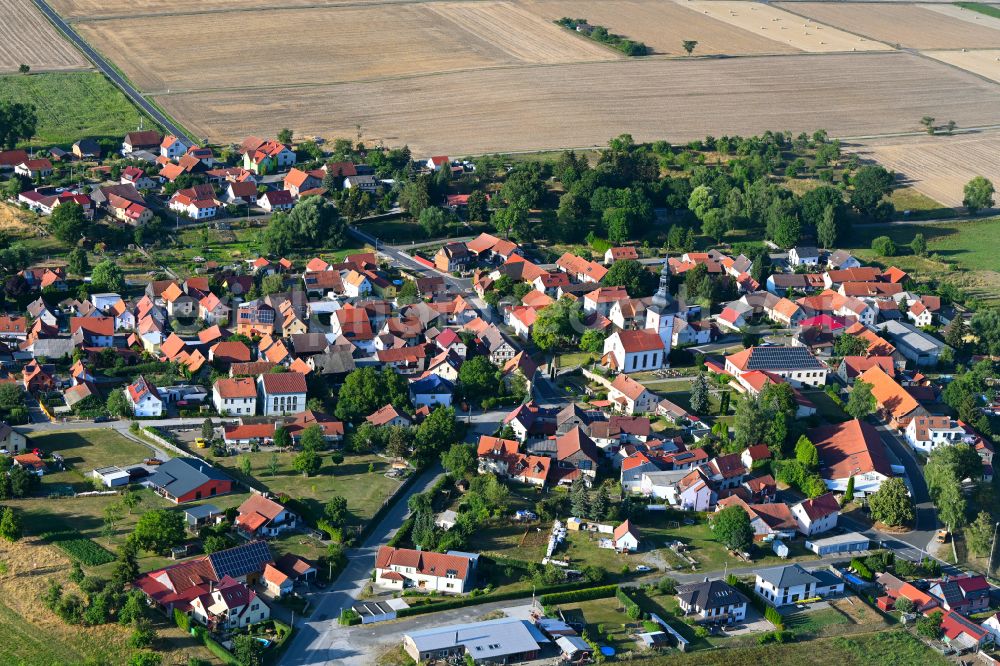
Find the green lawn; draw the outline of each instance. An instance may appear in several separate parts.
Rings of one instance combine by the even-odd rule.
[[[125,133],[139,128],[141,114],[146,128],[155,128],[155,123],[143,114],[111,83],[101,74],[94,72],[36,73],[28,76],[16,75],[0,76],[0,101],[31,102],[36,108],[38,123],[36,135],[30,143],[37,146],[62,145],[67,147],[75,141],[83,137],[121,139]]]
[[[581,617],[586,626],[587,633],[595,640],[599,640],[600,644],[613,646],[619,653],[624,651],[637,649],[638,645],[633,637],[635,629],[639,624],[617,610],[621,604],[615,597],[610,598],[568,603],[557,607],[575,619]]]
[[[823,391],[803,391],[803,395],[815,405],[817,409],[817,415],[826,421],[833,423],[839,423],[848,420],[848,415],[832,400],[830,396]]]
[[[903,630],[894,630],[855,635],[848,637],[830,638],[786,644],[681,653],[675,653],[654,662],[679,666],[758,666],[763,663],[772,666],[801,666],[805,664],[836,664],[840,666],[910,666],[917,664],[924,666],[944,666],[950,662],[923,644],[920,640]]]
[[[834,608],[828,608],[810,612],[800,611],[786,616],[785,627],[795,632],[797,636],[816,636],[826,628],[832,626],[853,624],[851,620]]]
[[[111,428],[102,428],[89,430],[66,432],[57,432],[30,436],[29,446],[39,448],[45,454],[58,453],[63,456],[67,464],[68,470],[46,474],[43,478],[43,494],[46,490],[57,491],[62,487],[70,486],[79,491],[94,489],[89,473],[94,469],[114,465],[130,465],[138,463],[152,455],[152,450],[121,435]]]
[[[897,212],[895,216],[899,219],[935,219],[955,217],[959,213],[956,209],[944,206],[938,202],[911,187],[899,187],[891,192],[889,199],[894,205]],[[905,211],[910,212],[904,216]]]
[[[996,18],[1000,18],[1000,8],[995,5],[986,4],[974,2],[956,2],[955,5],[973,11]]]
[[[972,296],[987,301],[996,301],[1000,296],[1000,272],[996,259],[1000,254],[1000,218],[986,218],[977,220],[925,225],[904,225],[886,226],[854,225],[847,246],[863,261],[886,265],[895,265],[908,272],[919,281],[936,278],[948,280],[963,289]],[[899,257],[878,257],[870,250],[873,238],[884,235],[892,238],[899,250]],[[928,245],[928,257],[913,256],[908,246],[917,233],[923,233]]]
[[[263,486],[276,494],[285,493],[300,502],[306,511],[305,519],[313,524],[323,515],[324,505],[334,495],[345,496],[351,516],[350,524],[360,526],[373,516],[380,506],[399,486],[399,480],[386,478],[385,473],[389,467],[386,459],[373,455],[346,454],[342,465],[333,465],[328,456],[323,456],[323,467],[318,475],[306,478],[293,470],[291,466],[295,453],[278,453],[278,475],[271,477],[268,469],[272,454],[263,452],[245,454],[251,458],[254,485]],[[215,459],[215,463],[239,480],[244,478],[238,468],[241,456]],[[369,464],[373,464],[373,471],[369,473]]]

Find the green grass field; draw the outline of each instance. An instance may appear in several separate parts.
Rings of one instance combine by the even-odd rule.
[[[1000,296],[1000,217],[966,221],[959,221],[936,224],[879,226],[854,225],[846,244],[862,261],[886,265],[895,265],[911,274],[918,280],[930,278],[945,279],[966,291],[969,295],[987,302],[998,302]],[[898,247],[898,257],[878,257],[871,249],[871,241],[878,236],[889,236]],[[928,253],[924,258],[912,254],[909,245],[917,233],[922,233],[927,241]]]
[[[67,470],[45,474],[42,480],[43,494],[47,489],[56,492],[62,487],[70,486],[77,492],[94,489],[89,474],[93,469],[114,465],[132,465],[140,462],[152,454],[151,449],[123,436],[111,428],[102,428],[70,432],[54,432],[30,437],[28,446],[37,447],[45,454],[58,453],[63,456],[67,464]]]
[[[32,74],[28,76],[16,75],[0,76],[0,100],[34,103],[38,117],[37,133],[30,143],[39,146],[59,145],[68,146],[83,137],[121,139],[127,131],[138,129],[142,115],[145,128],[154,128],[155,124],[132,104],[125,95],[101,74],[94,72],[76,72]]]
[[[251,458],[252,473],[257,485],[262,485],[275,494],[286,493],[300,502],[308,513],[305,518],[313,523],[322,516],[326,502],[334,495],[343,496],[347,501],[351,517],[349,525],[362,525],[373,516],[380,506],[396,489],[400,482],[385,476],[388,466],[386,459],[372,455],[346,454],[343,464],[333,465],[327,456],[323,456],[323,467],[318,475],[306,478],[291,468],[294,453],[279,453],[277,475],[271,477],[268,468],[272,453],[262,452],[245,454]],[[238,479],[244,478],[238,467],[241,455],[213,461],[219,466]],[[373,471],[369,473],[369,464],[373,465]]]
[[[974,2],[956,2],[955,5],[973,11],[996,18],[1000,18],[1000,8],[995,5],[986,4]]]

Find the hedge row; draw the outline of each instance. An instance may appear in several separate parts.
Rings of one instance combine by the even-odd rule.
[[[616,590],[615,593],[616,598],[622,603],[626,614],[631,620],[637,620],[642,617],[642,613],[641,609],[635,601],[626,593],[625,589],[619,586]]]
[[[571,591],[546,594],[540,597],[540,603],[543,605],[553,605],[604,598],[615,596],[619,588],[617,585],[606,585],[602,586],[582,589]]]
[[[449,610],[498,601],[504,601],[529,597],[533,594],[531,590],[520,590],[495,594],[491,593],[473,597],[462,597],[442,602],[409,607],[398,611],[396,616],[400,618],[444,610]],[[551,586],[535,590],[535,593],[542,593],[540,600],[544,605],[550,598],[559,596],[560,593],[570,594],[569,590],[584,592],[597,588],[579,589],[579,585],[586,585],[586,582]],[[605,586],[611,588],[611,591],[594,597],[585,597],[584,599],[600,598],[613,596],[615,586]],[[553,603],[564,603],[574,599],[567,599],[562,601],[557,600]]]

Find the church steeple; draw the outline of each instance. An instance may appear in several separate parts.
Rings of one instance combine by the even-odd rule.
[[[666,308],[670,301],[669,291],[670,275],[669,263],[665,260],[660,276],[658,289],[652,300],[650,307],[662,310]]]

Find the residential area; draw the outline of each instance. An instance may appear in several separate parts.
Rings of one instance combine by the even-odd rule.
[[[296,138],[290,131],[212,147],[144,128],[114,142],[83,139],[70,146],[0,151],[5,229],[0,352],[0,588],[21,593],[10,612],[55,627],[50,647],[29,636],[14,655],[26,663],[43,650],[57,663],[82,663],[97,639],[122,652],[108,663],[342,664],[647,662],[715,664],[757,653],[778,663],[809,663],[821,651],[850,664],[861,654],[896,654],[882,663],[993,662],[1000,625],[995,569],[994,438],[1000,323],[992,303],[971,297],[943,274],[921,275],[928,240],[893,241],[892,179],[883,168],[844,156],[825,133],[714,139],[687,147],[617,137],[601,150],[536,158],[415,156],[408,149]],[[865,248],[851,239],[875,233]],[[792,191],[810,173],[808,191]]]

